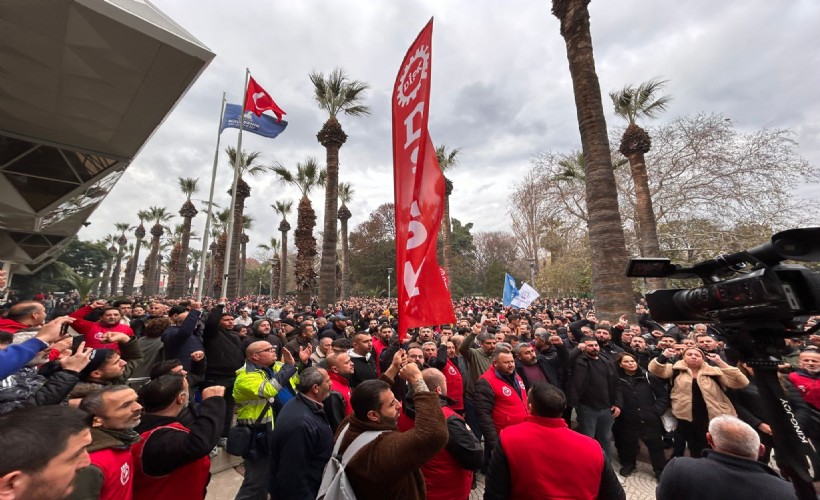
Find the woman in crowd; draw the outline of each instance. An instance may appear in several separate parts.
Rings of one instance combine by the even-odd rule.
[[[700,457],[703,449],[707,447],[706,436],[709,420],[719,415],[726,414],[737,416],[735,409],[725,393],[723,388],[740,389],[748,385],[749,379],[736,367],[730,366],[715,353],[708,354],[708,363],[701,350],[695,347],[684,349],[682,359],[672,363],[676,356],[675,349],[667,349],[649,364],[649,372],[663,379],[671,379],[671,411],[678,421],[678,435],[687,442],[692,457]]]
[[[613,429],[614,438],[621,466],[620,474],[627,477],[636,469],[636,461],[639,449],[639,438],[648,448],[655,477],[659,478],[666,461],[662,441],[663,426],[660,417],[669,406],[669,395],[664,381],[650,374],[638,365],[636,357],[630,353],[622,352],[616,358],[618,373],[623,395],[623,404],[620,415],[615,421]]]

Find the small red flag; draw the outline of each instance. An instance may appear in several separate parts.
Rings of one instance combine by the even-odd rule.
[[[282,116],[286,114],[274,101],[268,93],[260,86],[256,82],[251,76],[246,93],[245,110],[250,110],[259,117],[265,110],[270,110],[276,115],[278,123],[282,121]]]

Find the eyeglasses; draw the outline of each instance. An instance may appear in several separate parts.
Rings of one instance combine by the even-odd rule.
[[[254,354],[257,354],[265,352],[274,352],[276,348],[274,347],[269,347],[271,348],[262,349],[255,352]]]

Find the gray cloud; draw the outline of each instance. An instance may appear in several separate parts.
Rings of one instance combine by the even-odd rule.
[[[289,129],[274,141],[245,134],[242,149],[260,151],[265,164],[279,161],[291,168],[308,155],[323,161],[325,153],[314,137],[327,116],[315,106],[308,72],[343,66],[351,77],[371,84],[367,100],[373,115],[359,118],[342,116],[340,120],[349,137],[340,154],[341,180],[351,182],[356,192],[352,205],[351,227],[364,221],[377,206],[393,200],[390,96],[400,62],[415,36],[431,16],[435,16],[430,130],[435,143],[462,148],[460,166],[448,174],[455,184],[451,205],[452,216],[481,230],[505,229],[508,224],[505,206],[512,182],[525,172],[533,155],[544,150],[569,151],[580,143],[565,49],[548,2],[471,0],[448,1],[247,2],[155,0],[156,5],[216,53],[216,59],[167,118],[80,235],[84,238],[98,238],[113,230],[113,222],[136,221],[136,211],[151,205],[164,205],[176,213],[183,200],[176,186],[177,176],[200,177],[200,198],[207,197],[221,95],[226,90],[229,102],[239,102],[246,66],[288,114]],[[616,2],[594,1],[590,5],[593,40],[602,93],[657,76],[670,80],[667,90],[675,98],[664,119],[701,112],[722,112],[744,131],[769,126],[796,129],[802,155],[815,165],[820,164],[820,101],[816,100],[820,47],[820,4],[813,2],[653,2],[624,0]],[[281,198],[298,199],[298,193],[267,175],[250,180],[253,191],[246,210],[256,218],[250,246],[269,240],[279,222],[268,205]],[[231,173],[221,150],[215,201],[227,207]],[[324,193],[319,189],[311,196],[321,225]],[[223,132],[220,150],[236,145],[236,130]],[[605,97],[604,104],[609,127],[621,126]],[[817,197],[820,185],[806,185],[799,194]],[[195,220],[202,232],[203,216]]]

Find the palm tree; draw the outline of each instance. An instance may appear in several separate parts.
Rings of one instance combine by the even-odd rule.
[[[173,267],[177,270],[174,274],[174,281],[169,281],[169,287],[168,296],[175,298],[181,297],[185,292],[187,288],[187,268],[192,219],[196,216],[198,212],[191,200],[192,195],[197,192],[197,188],[198,178],[184,178],[178,177],[178,184],[180,189],[186,197],[186,200],[178,213],[183,217],[182,232],[180,240],[180,249]]]
[[[442,263],[444,268],[449,271],[450,270],[451,238],[450,206],[449,199],[453,189],[453,184],[451,180],[445,176],[445,203],[442,221]],[[461,148],[456,148],[448,152],[445,143],[436,148],[436,155],[440,168],[443,173],[456,167],[458,163],[458,155]]]
[[[266,256],[266,261],[271,262],[275,259],[271,258],[277,256],[280,246],[279,242],[275,237],[271,237],[268,243],[257,244],[257,248],[261,249],[271,256],[270,258]],[[277,262],[276,265],[271,267],[270,286],[269,290],[271,298],[279,296],[278,292],[279,282],[277,278],[279,275],[281,263]]]
[[[202,254],[201,250],[191,249],[188,258],[191,269],[187,282],[185,286],[189,295],[193,295],[194,289],[195,281],[198,275],[199,267]]]
[[[591,253],[592,283],[597,315],[601,319],[614,319],[622,314],[634,311],[631,282],[622,270],[627,258],[625,240],[619,211],[617,194],[599,82],[595,68],[589,21],[588,0],[553,0],[552,12],[560,21],[560,32],[565,41],[570,73],[572,81],[586,171],[586,200],[589,218],[588,227]]]
[[[237,163],[237,152],[235,148],[229,146],[226,151],[232,167],[239,169],[236,188],[236,197],[234,206],[233,233],[231,237],[231,248],[230,252],[231,258],[229,265],[227,290],[224,291],[226,296],[230,298],[236,297],[239,291],[239,251],[241,243],[242,225],[245,201],[251,194],[251,188],[242,177],[246,174],[254,176],[269,169],[256,163],[262,154],[257,152],[242,152]]]
[[[213,215],[212,226],[212,239],[213,243],[212,252],[211,281],[214,295],[218,295],[221,291],[223,280],[224,264],[227,245],[227,238],[230,219],[230,209],[227,208]]]
[[[143,274],[144,280],[144,296],[157,295],[159,287],[159,270],[158,266],[160,247],[160,240],[166,228],[161,224],[171,219],[172,215],[165,207],[151,206],[148,211],[148,220],[155,222],[151,228],[150,233],[152,237],[151,246],[151,250],[145,262]]]
[[[651,149],[651,139],[648,133],[636,123],[639,117],[653,118],[665,110],[671,100],[671,96],[657,96],[661,89],[667,82],[655,79],[640,84],[637,88],[629,84],[619,91],[609,93],[613,102],[616,114],[627,120],[628,125],[622,136],[619,150],[629,161],[636,197],[636,206],[637,233],[642,257],[660,257],[660,247],[657,232],[657,226],[649,186],[647,170],[644,155]],[[656,289],[665,287],[665,280],[660,278],[646,280],[650,287]]]
[[[135,229],[136,245],[132,258],[132,266],[126,273],[126,277],[123,289],[123,295],[131,295],[133,292],[133,286],[135,281],[137,266],[138,261],[139,263],[139,255],[143,239],[146,233],[144,222],[150,219],[148,211],[138,211],[137,215],[140,223]]]
[[[104,297],[108,296],[109,287],[115,254],[117,250],[114,245],[117,239],[115,235],[108,234],[100,241],[104,245],[109,245],[107,249],[108,255],[106,265],[99,288],[99,296]]]
[[[362,103],[365,92],[370,87],[367,83],[349,79],[342,68],[336,68],[326,76],[319,72],[312,72],[309,76],[314,86],[314,98],[320,109],[327,111],[329,117],[317,135],[317,140],[326,150],[327,179],[325,198],[324,224],[320,276],[319,303],[323,305],[336,302],[336,252],[338,179],[339,175],[339,150],[347,138],[336,116],[341,112],[351,116],[370,115],[370,109]]]
[[[281,215],[282,219],[278,228],[281,233],[281,253],[279,275],[278,297],[281,298],[286,295],[287,287],[287,247],[288,243],[287,234],[291,227],[287,220],[287,215],[291,212],[293,203],[290,199],[286,201],[278,201],[271,206],[275,212]]]
[[[295,174],[290,171],[280,164],[275,166],[273,170],[282,182],[293,185],[299,189],[302,195],[297,210],[297,226],[295,232],[295,242],[297,249],[297,254],[294,271],[297,289],[297,302],[303,306],[310,304],[311,293],[316,280],[314,266],[317,253],[316,242],[313,232],[316,221],[316,216],[309,198],[309,194],[315,187],[324,185],[326,181],[326,170],[319,168],[314,158],[308,158],[303,162],[297,164]],[[334,258],[334,274],[335,272],[335,256]]]
[[[347,206],[351,200],[354,193],[350,183],[339,183],[338,189],[340,206],[338,212],[338,217],[340,221],[342,245],[341,268],[341,300],[347,300],[350,295],[349,247],[348,242],[348,221],[352,215]]]
[[[121,265],[127,239],[124,232],[130,229],[130,225],[127,223],[115,223],[115,227],[120,233],[116,240],[116,242],[119,247],[116,256],[116,263],[112,271],[110,286],[112,296],[117,294],[119,282]]]

